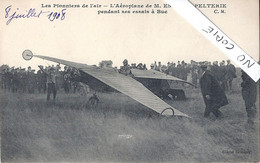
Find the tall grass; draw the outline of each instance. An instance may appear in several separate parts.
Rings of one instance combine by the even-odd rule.
[[[83,97],[77,94],[64,94],[59,92],[55,103],[46,101],[46,96],[43,94],[14,94],[7,92],[1,92],[1,98],[0,96],[2,117],[1,148],[1,153],[2,161],[51,162],[56,161],[60,162],[93,161],[105,161],[120,162],[124,161],[161,162],[165,161],[182,162],[237,161],[259,161],[258,130],[250,129],[246,129],[246,114],[243,101],[239,91],[239,87],[235,87],[237,90],[227,94],[230,104],[221,109],[225,115],[223,119],[217,120],[212,116],[208,119],[203,118],[204,104],[199,89],[189,88],[185,91],[188,97],[187,101],[166,101],[171,105],[192,117],[192,119],[165,118],[158,115],[144,106],[119,93],[99,93],[100,103],[96,108],[85,108],[87,97]]]

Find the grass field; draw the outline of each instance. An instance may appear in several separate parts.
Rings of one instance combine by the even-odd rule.
[[[46,102],[46,94],[15,94],[3,91],[0,96],[1,106],[1,160],[4,162],[28,161],[35,162],[84,162],[93,161],[101,162],[105,161],[116,162],[161,162],[165,161],[176,162],[243,161],[259,161],[258,120],[254,129],[246,129],[246,115],[239,85],[240,79],[236,79],[233,92],[227,94],[228,99],[230,104],[221,109],[224,114],[224,118],[220,120],[216,120],[212,114],[209,119],[203,118],[204,107],[204,103],[199,89],[189,88],[185,90],[188,99],[184,101],[166,101],[171,105],[192,117],[193,120],[173,118],[164,118],[159,116],[152,111],[124,95],[117,93],[110,93],[98,94],[101,101],[97,108],[89,109],[85,109],[86,98],[77,94],[65,94],[59,90],[56,103]]]

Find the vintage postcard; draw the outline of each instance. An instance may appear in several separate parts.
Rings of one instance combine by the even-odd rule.
[[[2,0],[0,4],[0,64],[1,150],[1,162],[8,162],[259,162],[259,12],[259,0],[182,0],[68,0],[64,1],[58,0]],[[200,18],[207,18],[211,24],[201,28],[195,26],[203,26],[205,21]],[[244,53],[235,54],[237,49]]]

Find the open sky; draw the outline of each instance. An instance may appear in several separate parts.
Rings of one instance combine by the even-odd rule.
[[[21,1],[15,0],[1,0],[0,5],[0,64],[8,64],[12,66],[18,66],[27,67],[30,65],[35,68],[40,64],[46,65],[53,63],[34,58],[30,61],[23,60],[22,53],[24,50],[29,49],[34,53],[40,55],[44,55],[92,65],[97,64],[102,60],[113,60],[113,66],[120,66],[126,57],[130,62],[146,63],[148,66],[155,61],[161,61],[164,65],[169,61],[177,62],[179,60],[184,60],[188,62],[191,60],[202,61],[206,60],[210,61],[228,59],[225,55],[207,40],[186,21],[172,9],[168,9],[168,14],[119,14],[97,15],[99,9],[83,8],[76,9],[71,8],[66,10],[65,20],[61,21],[60,19],[52,22],[47,19],[47,14],[43,14],[38,18],[14,19],[6,26],[7,19],[5,9],[11,5],[10,13],[26,13],[30,8],[34,8],[37,13],[41,11],[61,11],[61,8],[41,8],[41,4],[77,4],[81,5],[86,4],[104,4],[108,5],[112,3],[139,4],[152,4],[157,3],[164,4],[164,0],[113,0],[109,1],[99,0],[84,1],[86,0],[67,0],[63,1],[45,0],[25,0]],[[192,0],[192,3],[223,3],[227,5],[226,14],[214,14],[214,9],[205,8],[200,10],[249,55],[259,61],[259,0]],[[102,11],[108,8],[101,8]]]

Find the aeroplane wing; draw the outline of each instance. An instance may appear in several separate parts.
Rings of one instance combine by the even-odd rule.
[[[135,78],[140,78],[155,79],[159,79],[172,81],[183,82],[191,85],[195,87],[197,87],[191,83],[186,81],[170,75],[168,75],[164,73],[154,70],[143,70],[135,69],[131,69],[131,72]]]
[[[132,78],[133,77],[126,76],[117,72],[99,68],[100,67],[89,66],[85,64],[77,63],[64,60],[45,56],[38,55],[34,55],[34,57],[37,57],[42,59],[51,61],[66,65],[72,67],[76,68],[90,75],[111,87],[126,95],[142,104],[159,113],[161,113],[166,109],[170,109],[174,110],[174,115],[177,116],[189,117],[189,116],[179,111],[168,104],[166,103],[154,94],[143,85],[139,82]],[[165,116],[166,115],[170,113],[165,112]]]

